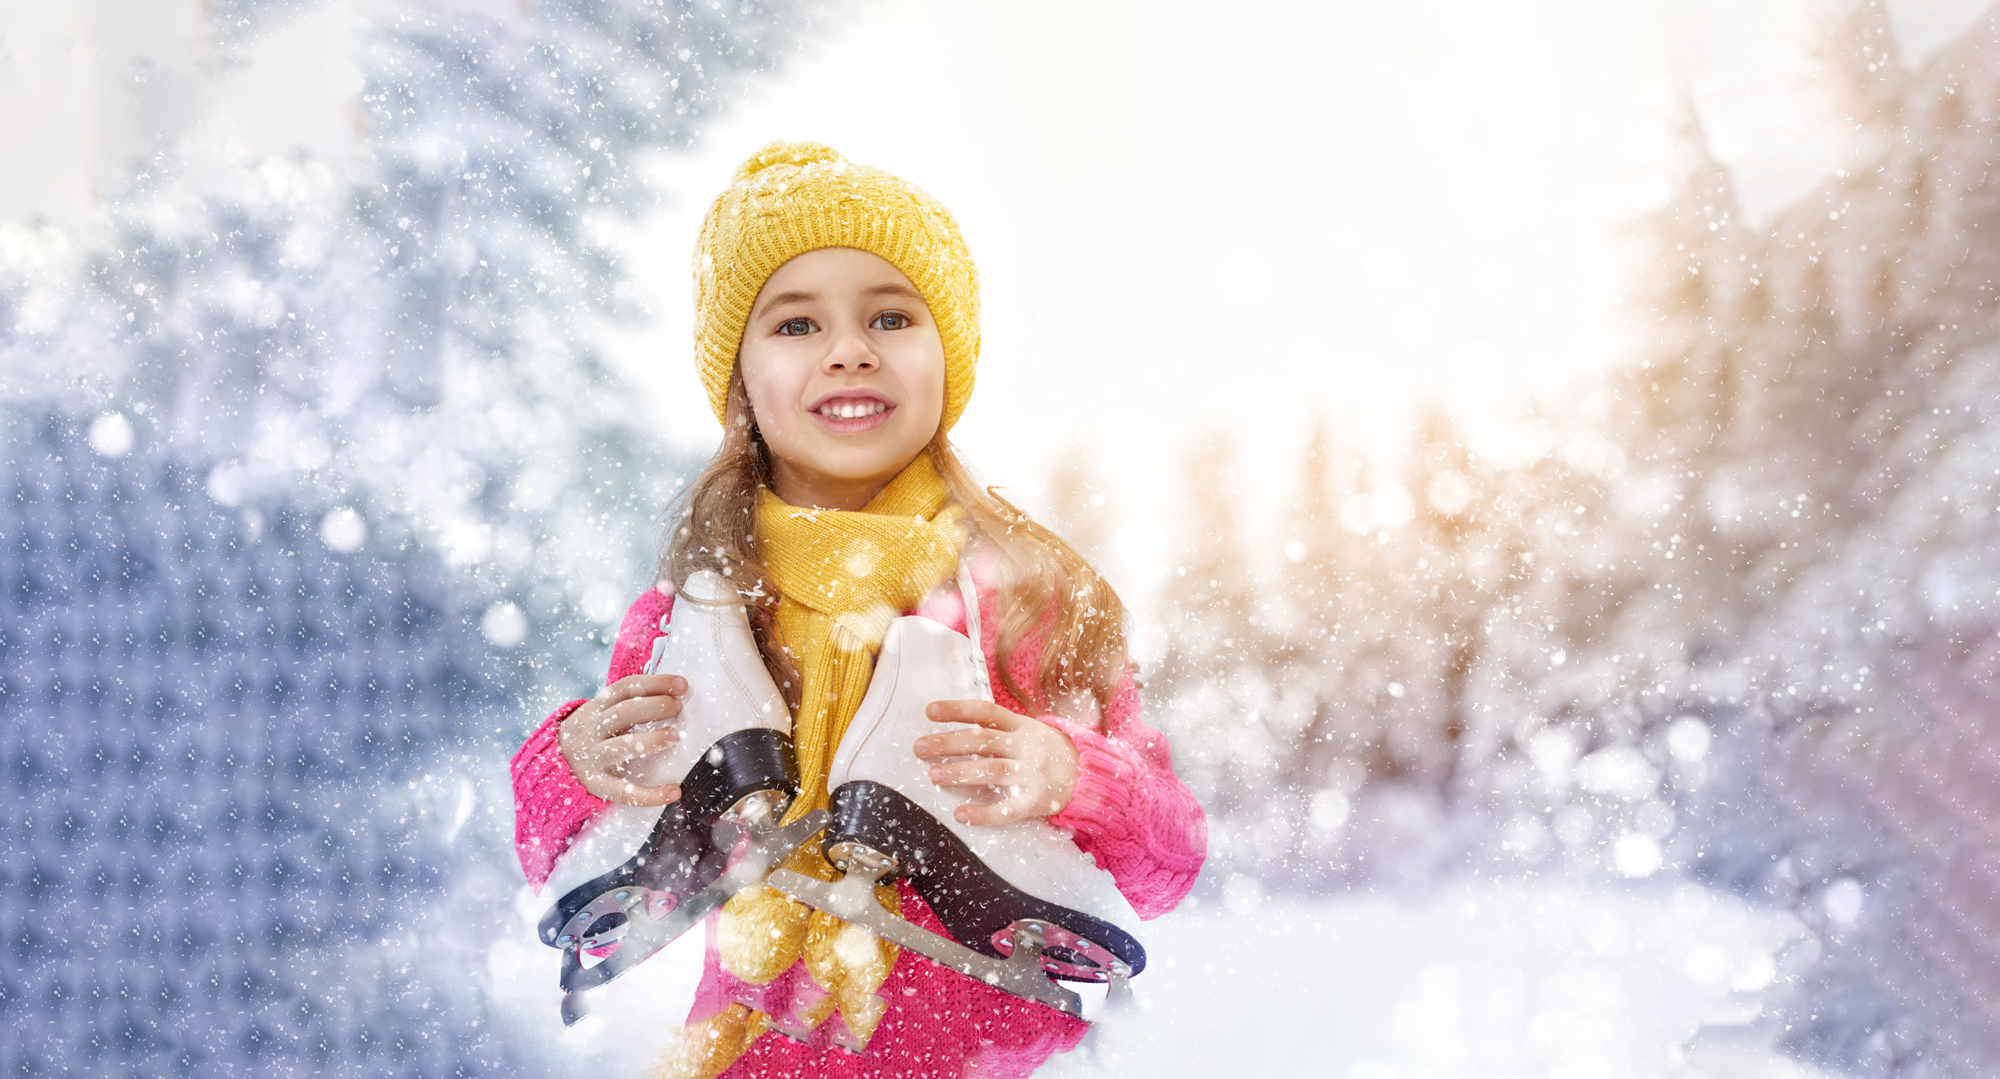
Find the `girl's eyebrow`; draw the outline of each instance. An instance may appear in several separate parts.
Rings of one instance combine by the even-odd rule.
[[[817,302],[820,298],[818,293],[799,290],[791,290],[771,296],[759,305],[760,312],[786,304],[798,302]]]
[[[787,304],[801,302],[811,303],[820,301],[821,295],[815,292],[802,290],[788,290],[764,299],[758,306],[756,314],[760,314]],[[893,295],[924,302],[922,294],[912,286],[901,282],[886,282],[864,288],[861,294],[868,297]]]
[[[863,290],[863,295],[871,296],[890,295],[901,296],[921,301],[923,297],[913,286],[900,282],[885,282]]]

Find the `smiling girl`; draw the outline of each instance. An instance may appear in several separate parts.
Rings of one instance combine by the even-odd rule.
[[[978,696],[928,702],[932,732],[906,738],[908,760],[927,762],[929,781],[963,801],[947,811],[968,835],[1044,822],[1101,868],[1140,917],[1169,911],[1190,889],[1205,855],[1205,818],[1173,772],[1165,739],[1142,723],[1116,593],[1073,549],[974,482],[945,437],[969,402],[979,348],[977,272],[950,213],[914,186],[813,143],[772,143],[746,162],[708,212],[696,254],[696,365],[725,436],[672,523],[657,585],[632,604],[615,645],[606,690],[558,709],[514,758],[518,850],[529,881],[540,888],[574,839],[616,804],[658,807],[684,798],[680,784],[647,785],[641,762],[676,747],[691,686],[678,670],[644,671],[696,580],[725,580],[746,613],[758,656],[788,708],[798,790],[788,821],[829,806],[828,778],[898,616],[934,620],[979,658]],[[708,920],[707,969],[684,1032],[654,1065],[655,1075],[1021,1076],[1082,1038],[1082,1021],[868,936],[859,948],[841,922],[763,884],[751,884]],[[939,913],[907,878],[878,890],[884,906],[915,927],[951,936]],[[815,840],[789,853],[785,869],[824,881],[838,877]]]

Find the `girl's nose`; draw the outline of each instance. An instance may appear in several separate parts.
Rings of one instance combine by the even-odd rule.
[[[827,371],[852,372],[869,370],[878,365],[879,361],[864,337],[859,334],[843,333],[837,335],[826,353],[823,365]]]

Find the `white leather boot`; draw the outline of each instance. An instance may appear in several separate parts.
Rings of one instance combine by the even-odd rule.
[[[818,810],[783,828],[777,824],[799,789],[789,710],[762,662],[743,607],[726,580],[711,571],[691,575],[657,641],[644,673],[679,674],[688,684],[678,721],[681,738],[671,750],[634,763],[632,781],[649,787],[678,782],[682,796],[664,808],[613,805],[583,829],[557,861],[547,887],[560,897],[538,926],[544,943],[562,950],[563,1019],[569,1025],[586,1014],[582,993],[602,986],[657,952],[742,888],[761,881],[770,869],[825,825],[828,814]],[[585,955],[603,957],[593,966],[583,966]]]
[[[1050,979],[1111,983],[1115,991],[1145,964],[1144,950],[1132,934],[1140,921],[1113,881],[1057,829],[1040,816],[994,827],[958,823],[953,812],[965,799],[962,789],[943,789],[930,780],[930,765],[913,753],[917,737],[954,727],[928,720],[924,709],[937,700],[992,699],[983,655],[978,645],[977,596],[964,584],[970,638],[925,617],[901,617],[890,624],[867,692],[834,757],[828,782],[833,820],[822,843],[823,854],[844,876],[832,885],[783,869],[769,876],[771,886],[888,941],[1021,996],[1080,1016],[1079,998]],[[907,875],[956,940],[946,940],[889,913],[874,898],[875,883]]]

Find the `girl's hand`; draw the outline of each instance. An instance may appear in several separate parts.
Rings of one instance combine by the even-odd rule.
[[[1054,727],[983,700],[934,701],[925,712],[931,721],[975,724],[982,729],[949,731],[920,737],[914,745],[917,757],[932,762],[931,777],[941,787],[986,786],[1003,795],[993,804],[963,804],[954,811],[958,822],[992,826],[1030,817],[1046,817],[1060,811],[1070,801],[1078,775],[1079,756],[1069,738]],[[945,761],[958,756],[974,759]]]
[[[640,786],[626,777],[633,760],[671,749],[681,738],[675,721],[682,711],[679,696],[688,690],[684,678],[670,675],[633,675],[611,683],[560,723],[558,730],[559,748],[574,774],[587,791],[600,798],[632,806],[660,806],[676,801],[682,792],[676,783],[657,787]],[[651,723],[663,724],[653,729],[634,731],[634,726]]]

